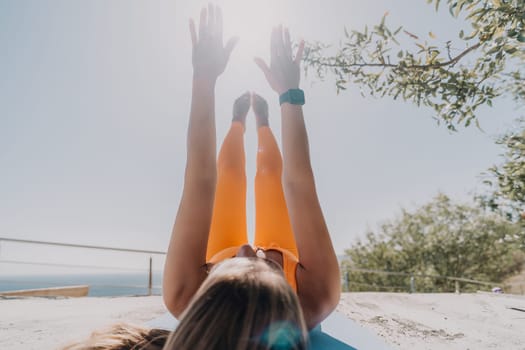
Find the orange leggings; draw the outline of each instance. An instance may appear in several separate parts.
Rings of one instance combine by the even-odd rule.
[[[234,252],[229,256],[234,256],[237,248],[247,243],[246,202],[246,182],[244,140],[244,128],[242,124],[234,121],[222,145],[218,158],[218,178],[212,220],[207,249],[207,261],[217,254],[226,250]],[[276,247],[287,250],[298,258],[297,249],[289,218],[281,181],[282,171],[282,158],[276,141],[269,127],[263,126],[258,129],[257,173],[255,179],[255,199],[256,209],[254,246],[264,249],[270,249]]]

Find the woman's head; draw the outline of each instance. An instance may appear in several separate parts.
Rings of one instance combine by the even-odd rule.
[[[232,258],[214,266],[208,277],[204,282],[181,318],[181,322],[175,331],[168,340],[165,349],[271,349],[304,349],[306,345],[306,329],[298,299],[280,271],[273,268],[264,260],[255,258]]]

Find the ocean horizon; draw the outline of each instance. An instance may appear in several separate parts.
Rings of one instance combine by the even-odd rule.
[[[89,285],[89,291],[88,296],[97,297],[115,296],[148,295],[148,273],[83,273],[81,274],[61,274],[17,275],[0,275],[0,292],[33,289],[58,287],[80,285]],[[152,292],[153,295],[161,295],[161,290],[162,272],[154,272],[152,282],[153,287]]]

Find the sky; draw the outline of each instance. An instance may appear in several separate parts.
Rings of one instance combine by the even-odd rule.
[[[192,69],[188,18],[197,18],[201,7],[208,2],[183,0],[78,0],[0,0],[0,237],[166,251],[182,188],[186,153],[186,131],[189,115]],[[332,80],[320,81],[312,75],[301,80],[307,102],[304,108],[318,193],[336,251],[339,255],[369,229],[375,229],[382,222],[395,218],[402,208],[413,208],[429,201],[440,191],[458,200],[467,200],[481,188],[480,173],[499,161],[501,150],[493,141],[497,135],[509,129],[518,114],[512,102],[500,100],[478,112],[483,131],[473,127],[452,133],[433,119],[431,110],[389,99],[363,98],[356,86],[338,95]],[[280,141],[279,101],[252,60],[254,56],[269,58],[269,36],[272,26],[282,23],[290,28],[293,39],[338,44],[344,28],[357,29],[378,23],[385,12],[389,12],[387,23],[427,38],[431,30],[438,46],[457,37],[458,29],[469,27],[461,20],[451,18],[443,8],[438,15],[424,0],[368,1],[340,0],[269,0],[265,1],[227,0],[214,2],[222,6],[225,19],[225,37],[241,37],[224,74],[219,79],[216,91],[217,138],[220,143],[230,126],[232,102],[245,91],[256,91],[270,102],[270,124]],[[147,259],[144,255],[99,253],[90,250],[56,248],[0,242],[0,275],[12,273],[49,272],[54,268],[44,265],[63,263],[145,269]],[[256,149],[255,121],[250,113],[246,135],[248,190],[248,226],[251,233],[254,225],[253,183]],[[37,262],[40,266],[4,263],[13,261]],[[155,268],[162,268],[162,259],[156,259]],[[456,40],[453,46],[459,51],[463,44]]]

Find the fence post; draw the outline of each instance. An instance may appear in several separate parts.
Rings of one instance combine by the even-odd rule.
[[[152,294],[152,258],[150,255],[149,262],[149,273],[148,290],[148,295],[151,296]]]
[[[350,282],[349,270],[348,272],[348,269],[345,273],[345,278],[346,292],[349,292],[350,290],[349,286]]]
[[[456,294],[460,294],[460,285],[458,280],[455,280],[455,292]]]
[[[416,292],[415,287],[415,279],[413,275],[411,275],[410,280],[410,293],[414,293]]]

